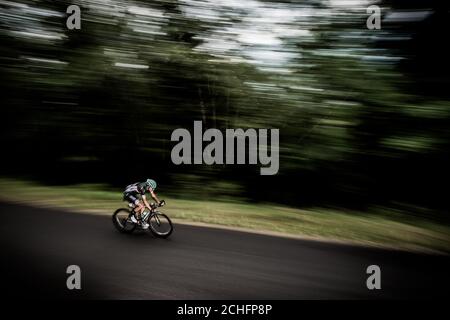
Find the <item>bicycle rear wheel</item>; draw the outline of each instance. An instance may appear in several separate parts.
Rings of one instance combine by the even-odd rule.
[[[133,232],[137,225],[130,220],[132,214],[130,210],[124,208],[120,208],[115,211],[112,217],[112,220],[114,225],[117,229],[119,231],[123,233],[129,233]]]
[[[163,238],[167,238],[171,234],[173,230],[173,226],[171,221],[169,217],[162,213],[158,212],[152,215],[151,215],[148,221],[150,227],[150,231],[157,237]]]

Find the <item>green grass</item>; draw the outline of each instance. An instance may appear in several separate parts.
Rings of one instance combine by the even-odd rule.
[[[162,197],[166,200],[168,204],[163,211],[176,220],[188,222],[198,222],[231,227],[239,227],[261,231],[272,232],[370,245],[390,247],[409,250],[450,252],[450,227],[433,221],[415,217],[400,212],[375,210],[370,213],[366,213],[318,208],[305,210],[270,204],[252,204],[236,202],[185,200]],[[116,208],[125,206],[121,199],[121,192],[113,190],[106,186],[100,185],[47,186],[34,183],[16,180],[0,178],[0,197],[5,200],[22,202],[34,205],[40,205],[68,209],[79,212],[110,215]]]

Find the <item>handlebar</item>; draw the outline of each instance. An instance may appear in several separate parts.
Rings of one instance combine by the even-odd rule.
[[[159,205],[155,204],[156,203],[151,203],[150,206],[152,210],[156,209],[156,208],[164,206],[166,204],[165,200],[161,200]]]

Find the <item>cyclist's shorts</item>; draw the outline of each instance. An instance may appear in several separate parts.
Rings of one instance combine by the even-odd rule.
[[[137,205],[139,203],[140,199],[136,196],[131,193],[125,193],[124,196],[124,200],[125,200],[135,205]]]

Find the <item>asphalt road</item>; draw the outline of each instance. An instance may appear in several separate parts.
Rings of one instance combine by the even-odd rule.
[[[448,256],[434,256],[274,237],[219,229],[180,225],[176,225],[173,235],[166,240],[156,238],[143,231],[130,235],[121,234],[114,229],[110,217],[61,212],[54,210],[7,204],[0,204],[1,281],[2,293],[11,298],[106,299],[315,299],[430,298],[445,297],[449,284],[450,260]],[[82,289],[69,291],[66,287],[66,267],[73,264],[81,267]],[[379,265],[381,269],[381,290],[368,290],[366,286],[366,267],[373,264]]]

